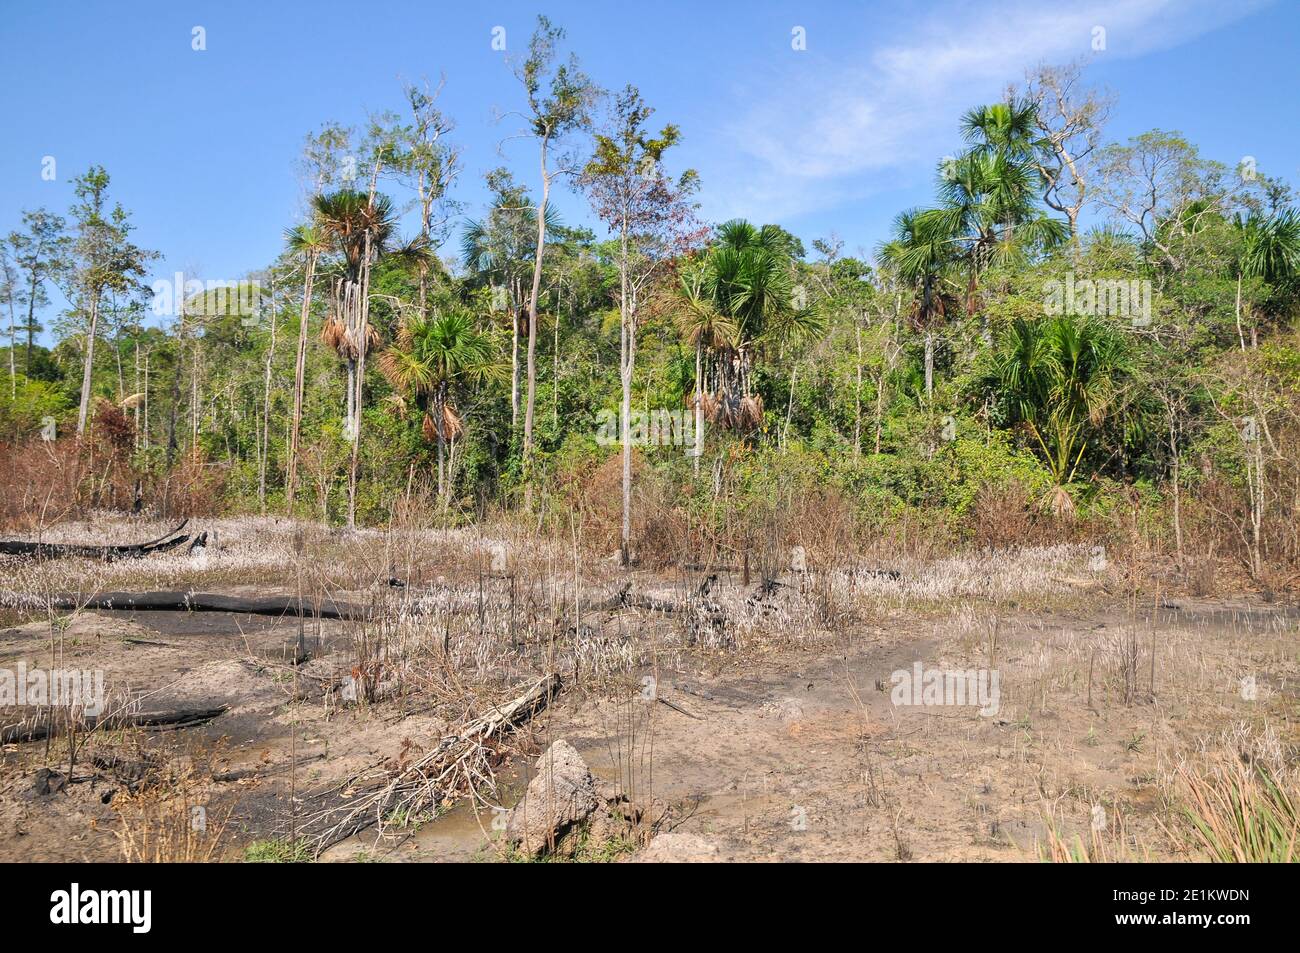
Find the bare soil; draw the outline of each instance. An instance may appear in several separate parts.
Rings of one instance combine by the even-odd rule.
[[[327,546],[367,553],[354,577],[332,579],[330,595],[393,612],[392,631],[342,622],[205,613],[83,611],[50,619],[13,611],[0,634],[0,666],[103,670],[111,708],[133,699],[145,708],[229,706],[205,725],[175,730],[103,729],[81,738],[70,771],[68,739],[6,745],[0,752],[0,860],[117,860],[141,799],[172,784],[225,822],[219,858],[238,859],[248,843],[292,840],[308,816],[357,774],[428,749],[470,712],[509,697],[511,689],[540,671],[559,670],[567,686],[556,703],[518,732],[500,754],[497,790],[449,800],[436,815],[400,819],[329,848],[322,860],[448,861],[506,859],[493,804],[508,806],[526,784],[529,758],[557,737],[572,742],[598,776],[668,811],[646,856],[659,860],[817,860],[1018,861],[1038,859],[1050,832],[1101,839],[1115,858],[1191,859],[1171,830],[1180,817],[1173,775],[1179,764],[1223,749],[1289,766],[1297,749],[1297,607],[1249,595],[1205,597],[1124,592],[1112,572],[1088,571],[1086,551],[980,555],[946,566],[900,564],[896,578],[819,568],[773,575],[782,584],[759,600],[735,573],[721,572],[707,599],[725,624],[691,623],[689,615],[622,606],[573,610],[630,582],[632,592],[686,603],[702,577],[669,570],[622,572],[608,560],[513,546],[512,566],[496,572],[486,563],[499,544],[455,532],[421,547],[385,535],[338,543],[321,533],[312,578],[319,580]],[[78,579],[83,589],[183,587],[234,594],[293,594],[291,526],[232,527],[200,564],[181,554],[131,566],[0,567],[0,588],[40,594]],[[968,705],[897,705],[891,697],[895,673],[927,668],[998,671],[1001,689],[996,714]],[[387,685],[377,700],[355,700],[345,688],[371,657],[380,659]],[[113,759],[148,763],[146,782],[137,782]],[[370,657],[357,644],[378,639],[382,649]]]

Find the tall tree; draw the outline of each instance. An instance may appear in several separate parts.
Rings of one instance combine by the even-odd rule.
[[[299,332],[295,360],[294,394],[286,491],[286,511],[291,514],[295,499],[297,485],[305,379],[306,355],[316,268],[321,256],[329,247],[324,231],[317,225],[300,225],[287,232],[287,243],[290,251],[303,257],[304,280]]]
[[[541,194],[537,208],[536,237],[532,281],[528,302],[528,338],[523,450],[526,492],[530,494],[536,383],[536,348],[538,324],[537,306],[541,283],[546,236],[546,214],[553,184],[559,176],[576,174],[579,168],[578,160],[556,153],[567,135],[589,126],[591,107],[599,91],[581,69],[572,53],[566,62],[557,62],[557,45],[566,35],[545,16],[539,16],[537,27],[530,39],[527,56],[515,71],[527,97],[529,133],[538,143],[541,184]]]
[[[402,246],[396,239],[397,220],[391,203],[384,195],[371,196],[351,189],[319,196],[315,204],[320,230],[338,256],[338,266],[333,285],[332,313],[323,326],[321,339],[338,353],[347,370],[346,434],[352,446],[352,462],[349,481],[348,527],[355,527],[356,462],[360,437],[362,399],[366,356],[379,339],[369,320],[370,285],[373,266],[382,258],[392,258],[417,266],[428,260],[429,249],[420,237]]]
[[[1060,66],[1041,65],[1030,73],[1026,82],[1026,95],[1035,107],[1034,116],[1038,134],[1036,162],[1043,181],[1043,200],[1048,207],[1066,217],[1076,256],[1079,250],[1079,216],[1091,198],[1094,175],[1095,157],[1112,104],[1107,94],[1082,86],[1082,63],[1074,62]]]
[[[35,337],[42,329],[36,317],[37,311],[49,303],[45,284],[52,280],[57,281],[68,267],[68,255],[73,237],[67,234],[65,219],[41,208],[22,212],[22,231],[12,231],[6,239],[18,268],[22,273],[22,300],[26,303],[24,374],[31,375],[31,355]]]
[[[672,180],[663,169],[663,154],[680,141],[680,130],[669,123],[653,139],[646,124],[653,113],[635,87],[628,85],[616,99],[608,128],[596,135],[594,153],[583,172],[582,181],[597,215],[616,236],[620,325],[620,381],[621,385],[620,430],[622,449],[622,520],[620,554],[623,566],[629,563],[631,514],[632,450],[630,435],[631,401],[636,348],[638,303],[647,284],[673,256],[684,251],[691,232],[692,208],[689,199],[699,180],[693,169]]]
[[[1207,220],[1224,217],[1239,199],[1240,185],[1229,180],[1229,171],[1222,164],[1203,159],[1196,148],[1179,135],[1152,129],[1121,144],[1113,143],[1100,150],[1098,158],[1100,179],[1097,194],[1098,204],[1124,227],[1135,227],[1152,254],[1173,272],[1181,271],[1188,261],[1179,251],[1179,239],[1198,231]]]
[[[107,193],[110,177],[103,167],[93,165],[86,173],[74,179],[74,191],[79,201],[72,210],[77,236],[72,252],[71,286],[78,313],[84,322],[83,373],[77,431],[79,437],[84,434],[90,409],[95,342],[103,299],[106,291],[130,292],[138,288],[147,262],[158,256],[135,245],[128,239],[132,229],[128,213],[117,203],[109,211]]]
[[[970,146],[967,152],[942,167],[939,179],[939,224],[963,252],[967,274],[966,312],[973,315],[978,307],[976,297],[983,273],[990,267],[1020,261],[1030,252],[1059,245],[1069,236],[1068,225],[1047,215],[1037,204],[1042,179],[1035,156],[1043,143],[1037,138],[1036,109],[1031,101],[1013,99],[972,109],[963,117],[962,132]]]
[[[474,277],[492,284],[493,311],[504,310],[510,315],[512,346],[511,395],[511,432],[513,437],[518,428],[521,365],[519,351],[521,333],[527,333],[528,319],[526,285],[533,268],[533,260],[536,250],[537,208],[523,186],[517,183],[506,168],[497,168],[486,174],[485,183],[491,195],[492,204],[485,219],[469,222],[461,240],[461,259]],[[548,205],[543,219],[547,241],[551,240],[561,223],[553,205]]]
[[[456,205],[448,202],[447,194],[460,170],[459,152],[445,140],[455,127],[451,120],[438,108],[437,103],[443,83],[431,91],[427,84],[407,86],[404,90],[413,120],[405,130],[398,147],[397,165],[399,174],[415,190],[420,226],[420,236],[429,247],[436,246],[435,233],[439,239]],[[429,292],[428,279],[430,266],[435,260],[431,258],[419,266],[419,309],[422,316],[427,317]],[[435,211],[440,208],[443,212],[435,219]]]
[[[11,380],[11,398],[16,397],[17,389],[16,353],[17,347],[17,327],[15,315],[15,301],[17,294],[17,273],[9,251],[9,245],[0,242],[0,293],[6,302],[9,320],[9,372]]]
[[[926,399],[933,398],[934,357],[934,334],[936,328],[956,306],[956,296],[960,286],[958,274],[958,250],[954,241],[952,221],[940,211],[912,209],[899,214],[894,221],[892,238],[881,246],[878,254],[882,265],[911,291],[910,324],[924,335],[924,352],[923,357]]]

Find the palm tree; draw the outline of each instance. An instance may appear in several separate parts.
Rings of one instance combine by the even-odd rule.
[[[732,319],[718,310],[708,290],[708,272],[704,261],[696,260],[685,264],[681,270],[679,296],[683,306],[676,312],[675,319],[679,332],[695,351],[694,394],[692,405],[694,413],[694,439],[693,468],[697,476],[703,448],[703,423],[705,414],[704,369],[703,365],[705,353],[733,345],[736,340],[737,329]]]
[[[717,241],[704,259],[699,274],[683,283],[681,321],[700,328],[694,338],[710,352],[712,367],[702,369],[711,386],[701,388],[700,402],[708,419],[730,429],[750,430],[760,425],[764,411],[761,396],[751,393],[754,357],[769,349],[810,339],[824,330],[824,315],[794,300],[793,264],[786,232],[769,224],[760,229],[743,220],[733,220],[719,227]]]
[[[1238,298],[1242,278],[1257,278],[1269,285],[1276,299],[1293,298],[1300,290],[1300,215],[1292,208],[1288,208],[1271,217],[1252,215],[1245,219],[1237,218],[1235,225],[1241,237],[1241,249],[1237,262]],[[1252,338],[1256,337],[1256,330],[1252,325]]]
[[[1037,105],[1030,99],[1012,97],[1006,101],[972,108],[962,117],[961,124],[963,137],[980,153],[999,153],[1015,159],[1028,160],[1049,144],[1041,137],[1038,121]]]
[[[304,288],[295,369],[294,400],[288,472],[286,484],[286,511],[291,513],[295,499],[304,391],[306,352],[310,312],[316,265],[321,255],[327,251],[328,245],[323,230],[315,225],[301,225],[287,231],[286,238],[289,250],[304,257]]]
[[[1021,264],[1031,252],[1053,248],[1070,239],[1070,225],[1046,214],[1037,203],[1042,174],[1026,155],[1024,143],[999,144],[1008,133],[997,126],[994,142],[980,142],[946,167],[939,186],[944,229],[961,250],[966,264],[966,313],[973,316],[978,306],[979,283],[985,271],[997,265]]]
[[[427,440],[437,441],[439,497],[445,498],[447,487],[445,460],[446,443],[463,434],[464,426],[453,399],[453,386],[460,381],[483,382],[501,377],[504,368],[497,358],[496,348],[489,336],[476,330],[473,317],[467,311],[457,310],[438,317],[417,319],[399,329],[396,342],[379,356],[379,368],[399,391],[412,397],[423,414],[422,429]]]
[[[955,293],[959,286],[957,277],[959,260],[952,219],[941,209],[913,209],[900,213],[895,219],[892,240],[881,246],[878,255],[883,265],[894,273],[901,282],[912,290],[913,298],[910,310],[910,322],[913,328],[924,333],[924,361],[926,400],[933,398],[934,330],[955,306]]]
[[[1065,486],[1072,481],[1092,438],[1108,418],[1123,416],[1124,386],[1132,368],[1126,338],[1113,327],[1096,318],[1070,314],[1033,320],[1017,319],[1006,330],[995,348],[983,385],[1007,424],[1023,426],[1035,441],[1053,480],[1052,507],[1059,516],[1074,512],[1073,503]]]
[[[356,470],[360,438],[361,408],[366,356],[369,350],[378,344],[378,334],[369,322],[370,279],[373,266],[379,259],[390,258],[411,265],[426,265],[432,256],[428,241],[422,235],[403,245],[396,244],[396,216],[389,198],[346,189],[315,197],[314,206],[318,225],[325,239],[338,256],[338,265],[333,284],[332,312],[322,327],[322,340],[336,350],[346,367],[348,378],[345,429],[352,448],[349,481],[348,526],[355,527]]]

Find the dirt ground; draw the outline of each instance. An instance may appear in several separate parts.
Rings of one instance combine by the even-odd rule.
[[[109,709],[225,708],[206,723],[172,730],[106,727],[78,736],[70,770],[68,738],[8,744],[0,751],[0,860],[90,860],[165,854],[165,811],[203,809],[212,859],[240,859],[252,844],[294,843],[321,805],[349,797],[349,779],[431,748],[467,716],[506,698],[541,672],[558,671],[566,686],[552,706],[513,734],[498,755],[497,788],[355,836],[324,851],[321,860],[487,861],[509,857],[493,821],[523,790],[530,760],[556,738],[573,743],[596,775],[664,812],[661,824],[616,859],[723,860],[1023,861],[1039,858],[1049,837],[1080,835],[1113,859],[1191,859],[1178,833],[1178,767],[1224,750],[1290,769],[1297,746],[1297,606],[1249,595],[1200,597],[1126,591],[1118,571],[1078,546],[877,565],[821,564],[815,552],[745,581],[738,570],[620,570],[609,560],[503,532],[367,533],[351,539],[275,521],[225,521],[208,550],[103,566],[82,561],[0,567],[0,590],[38,599],[51,592],[171,588],[245,595],[294,594],[299,586],[375,610],[374,624],[219,613],[6,610],[0,618],[0,670],[76,668],[104,672]],[[899,704],[895,686],[919,666],[926,671],[997,674],[996,704]],[[356,699],[354,688],[374,665],[377,697]],[[608,604],[625,585],[644,604]],[[32,712],[0,710],[0,724]],[[156,527],[141,524],[128,531],[146,539]]]

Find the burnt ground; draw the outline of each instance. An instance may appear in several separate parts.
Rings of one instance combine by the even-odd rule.
[[[769,606],[722,631],[697,632],[672,615],[621,606],[539,621],[541,609],[516,605],[507,581],[465,571],[427,579],[428,601],[411,634],[388,633],[381,656],[397,675],[381,699],[360,704],[342,689],[359,665],[358,640],[375,637],[347,622],[306,620],[300,629],[298,620],[215,613],[83,611],[62,622],[20,621],[0,631],[0,665],[103,669],[111,701],[143,697],[142,708],[229,706],[207,724],[173,730],[103,729],[83,737],[69,777],[66,738],[0,748],[0,860],[96,860],[122,857],[122,834],[145,825],[151,789],[228,819],[215,857],[237,860],[249,843],[286,839],[330,791],[358,772],[428,748],[460,720],[553,664],[567,684],[557,702],[515,735],[499,766],[497,800],[507,805],[522,792],[531,758],[556,738],[572,742],[598,776],[668,810],[661,829],[678,835],[657,859],[1011,861],[1039,858],[1050,831],[1100,838],[1111,857],[1191,859],[1168,829],[1177,807],[1176,768],[1212,752],[1231,751],[1290,767],[1297,745],[1297,608],[1253,597],[1123,596],[1081,573],[1059,573],[1044,598],[1032,598],[1036,575],[1019,595],[931,593],[921,573],[844,596],[827,624],[825,589],[791,576]],[[502,857],[489,806],[461,799],[378,836],[371,830],[329,849],[322,860],[490,860]],[[1001,678],[998,711],[983,715],[972,705],[899,706],[891,698],[893,674],[919,662],[929,668],[997,670]],[[642,571],[633,575],[634,590],[670,599],[685,588],[674,578]],[[751,593],[725,577],[714,597],[734,621]],[[252,595],[285,588],[199,578],[203,590]],[[147,763],[147,781],[138,784],[123,763]],[[607,591],[616,571],[603,569],[593,592]],[[341,592],[363,602],[365,589]]]

